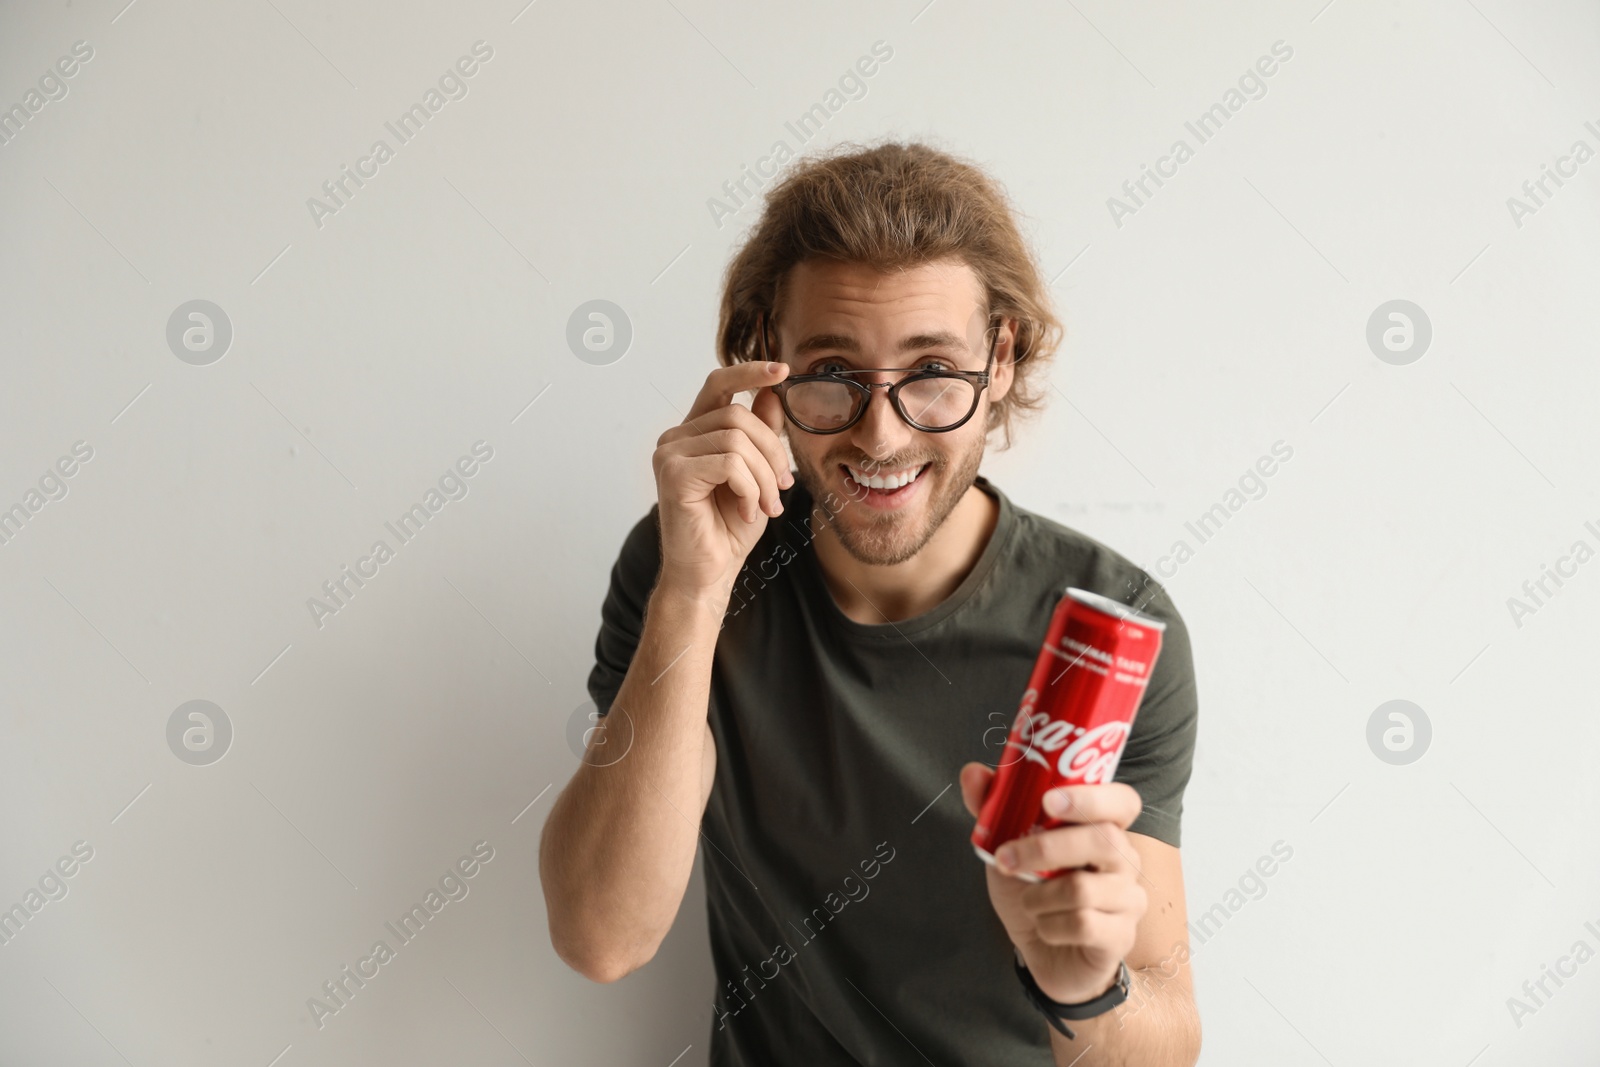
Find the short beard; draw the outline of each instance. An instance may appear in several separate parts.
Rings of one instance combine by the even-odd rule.
[[[952,474],[930,498],[926,508],[927,520],[921,529],[913,531],[901,529],[905,521],[895,514],[872,521],[881,514],[862,504],[846,490],[847,501],[838,512],[821,509],[825,521],[840,544],[852,558],[865,565],[890,566],[909,561],[922,550],[974,484],[985,450],[985,439],[979,435],[968,450],[957,457],[953,469],[945,459],[933,459],[918,480],[952,470]],[[797,476],[814,501],[834,492],[821,475],[796,453]],[[846,512],[869,519],[865,527],[841,522],[838,516]],[[830,462],[830,473],[838,465]]]

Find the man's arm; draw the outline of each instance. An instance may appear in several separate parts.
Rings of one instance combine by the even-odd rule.
[[[580,973],[600,983],[617,980],[651,960],[673,923],[692,871],[700,823],[713,782],[716,754],[706,714],[713,654],[725,605],[658,586],[650,598],[639,646],[602,728],[592,733],[584,762],[554,803],[540,842],[540,873],[552,942],[558,955]]]
[[[766,527],[766,518],[782,512],[780,490],[794,483],[780,439],[783,411],[770,386],[787,375],[787,365],[751,362],[711,370],[685,421],[661,434],[652,461],[658,488],[659,562],[635,643],[632,617],[615,626],[619,648],[597,647],[611,676],[625,672],[601,731],[591,733],[584,761],[554,804],[540,840],[540,874],[553,946],[562,960],[595,981],[615,981],[651,960],[675,919],[692,870],[700,824],[714,779],[716,752],[707,718],[713,660],[720,628],[738,571]],[[637,603],[646,580],[640,575],[615,579]],[[755,391],[750,409],[733,402],[737,393]]]
[[[1128,999],[1113,1011],[1095,1018],[1067,1023],[1078,1038],[1071,1042],[1049,1027],[1052,1049],[1058,1067],[1124,1067],[1190,1067],[1197,1061],[1201,1042],[1200,1020],[1192,993],[1185,897],[1180,850],[1149,836],[1131,832],[1126,836],[1142,861],[1139,882],[1148,895],[1148,908],[1138,926],[1135,944],[1125,958],[1132,982]]]

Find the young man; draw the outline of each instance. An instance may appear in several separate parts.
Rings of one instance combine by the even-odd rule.
[[[589,687],[605,724],[550,813],[541,844],[541,872],[553,945],[566,962],[595,981],[612,982],[649,962],[677,915],[701,838],[714,969],[711,1064],[921,1064],[1193,1065],[1200,1043],[1189,970],[1179,824],[1197,725],[1196,693],[1187,630],[1163,588],[1111,548],[1018,506],[978,472],[988,436],[1038,401],[1059,331],[1046,288],[999,189],[976,168],[921,145],[888,145],[804,162],[770,193],[765,214],[727,271],[718,358],[685,421],[661,434],[653,460],[659,500],[629,534],[611,574]],[[1163,647],[1114,783],[1066,788],[1068,825],[1021,840],[1004,870],[980,862],[968,839],[1055,604],[1069,585],[1097,591],[1166,621]],[[1069,1005],[1059,1030],[1030,996]],[[1071,870],[1068,875],[1032,885],[1010,871]]]

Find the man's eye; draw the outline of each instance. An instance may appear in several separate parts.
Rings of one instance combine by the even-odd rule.
[[[849,369],[846,365],[838,361],[826,361],[816,365],[812,368],[811,373],[835,373]]]
[[[953,368],[942,360],[934,358],[929,358],[922,361],[918,368],[925,370],[936,370],[947,371]]]

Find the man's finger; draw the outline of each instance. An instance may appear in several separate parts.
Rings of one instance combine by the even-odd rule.
[[[1137,791],[1127,783],[1113,782],[1101,785],[1061,786],[1047,791],[1043,796],[1044,814],[1075,823],[1106,822],[1127,829],[1137,818],[1142,809],[1142,799]]]
[[[1097,823],[1066,826],[1025,835],[1003,846],[995,855],[1002,873],[1013,874],[1019,871],[1050,871],[1090,866],[1099,871],[1136,870],[1137,857],[1123,830],[1112,824]]]
[[[1037,916],[1063,910],[1089,908],[1113,914],[1145,910],[1149,898],[1145,890],[1123,873],[1070,870],[1036,884],[1028,885],[1019,895],[1019,902],[1028,915]]]
[[[963,802],[969,813],[976,819],[984,798],[995,774],[994,770],[979,762],[969,762],[962,767],[958,777]]]
[[[670,427],[658,438],[657,447],[680,442],[695,442],[699,439],[713,436],[719,431],[734,429],[744,434],[761,453],[780,487],[787,488],[793,483],[790,459],[781,437],[755,411],[736,403],[731,403],[694,419]],[[767,390],[762,390],[762,395],[770,395]],[[694,447],[703,447],[703,442]],[[701,454],[693,451],[686,454]]]
[[[690,421],[712,410],[730,404],[738,393],[757,390],[781,380],[787,373],[787,365],[781,363],[753,360],[715,369],[709,373],[685,421]]]
[[[1120,916],[1093,909],[1072,909],[1043,915],[1036,919],[1036,935],[1045,943],[1059,947],[1071,946],[1102,947],[1112,943],[1125,932],[1125,920]]]
[[[778,477],[770,467],[765,457],[743,432],[736,430],[719,430],[695,440],[684,443],[687,455],[710,454],[737,454],[743,459],[746,467],[755,478],[760,488],[761,510],[769,516],[775,516],[782,510]]]

